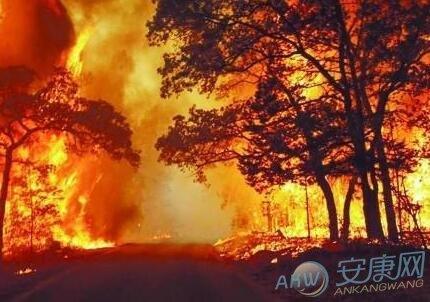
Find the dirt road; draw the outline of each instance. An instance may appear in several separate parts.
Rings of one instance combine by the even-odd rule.
[[[0,301],[147,301],[155,302],[159,301],[188,302],[233,301],[237,302],[268,301],[254,283],[247,277],[233,267],[219,261],[215,253],[210,246],[196,246],[162,245],[151,246],[143,245],[130,245],[92,253],[77,259],[70,259],[43,267],[39,267],[35,273],[21,276],[3,276],[0,285]]]

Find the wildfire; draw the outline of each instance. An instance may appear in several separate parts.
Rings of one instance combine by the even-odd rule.
[[[81,57],[83,51],[89,40],[91,36],[92,30],[90,26],[87,26],[78,36],[76,42],[74,46],[71,50],[68,57],[67,63],[67,67],[70,72],[75,76],[79,76],[82,72],[83,66],[83,62]]]
[[[85,210],[88,203],[88,198],[84,195],[80,195],[76,184],[79,177],[78,171],[74,170],[60,176],[54,173],[50,174],[50,178],[54,183],[64,194],[64,198],[60,200],[57,206],[62,220],[64,221],[69,213],[69,209],[72,198],[79,194],[77,201],[80,206],[74,222],[72,226],[65,229],[63,225],[55,225],[52,230],[54,240],[58,241],[64,245],[68,246],[89,249],[91,249],[114,246],[114,243],[98,238],[93,238],[89,232],[85,217]],[[76,43],[70,52],[67,63],[67,67],[72,74],[76,77],[80,76],[83,68],[82,53],[91,36],[91,27],[87,26],[78,36]],[[50,150],[46,159],[59,170],[70,161],[66,148],[64,139],[55,137],[50,145]]]
[[[10,248],[17,247],[21,248],[27,244],[27,237],[24,233],[22,238],[16,234],[10,234],[15,228],[20,229],[23,225],[17,225],[12,221],[15,207],[18,215],[24,218],[24,225],[31,225],[31,248],[35,250],[46,248],[49,241],[57,242],[62,246],[90,249],[113,246],[114,243],[92,236],[89,230],[89,225],[86,216],[87,197],[81,194],[82,188],[78,187],[79,169],[70,168],[77,164],[67,152],[65,138],[54,135],[44,138],[45,140],[41,151],[34,155],[28,148],[23,148],[19,153],[22,160],[29,160],[36,157],[38,162],[48,166],[46,177],[47,182],[43,182],[37,172],[29,170],[18,170],[17,175],[25,178],[28,186],[28,191],[18,192],[12,196],[11,205],[8,206],[8,222],[6,226],[11,237],[8,241]],[[73,214],[73,221],[70,221],[71,210]],[[48,225],[48,230],[39,230]],[[38,218],[33,212],[40,213]],[[25,199],[30,198],[29,203]],[[21,196],[26,196],[23,200]],[[27,173],[27,175],[20,174]],[[92,188],[90,187],[88,193]]]
[[[83,188],[78,185],[81,171],[78,160],[70,156],[66,146],[66,137],[45,134],[39,137],[40,145],[36,150],[26,147],[19,149],[18,155],[22,161],[36,161],[40,167],[44,166],[43,171],[39,172],[24,168],[17,169],[15,177],[24,181],[27,189],[15,189],[15,194],[11,194],[11,200],[7,207],[6,238],[10,237],[6,242],[6,250],[9,255],[14,249],[22,249],[30,244],[30,250],[37,250],[47,248],[50,243],[57,242],[62,246],[87,249],[91,249],[114,246],[114,243],[100,238],[95,238],[89,231],[90,225],[86,216],[86,210],[88,199],[93,187]],[[87,26],[77,38],[75,46],[71,49],[67,63],[67,67],[72,74],[78,78],[82,71],[83,65],[81,55],[91,35],[91,28]],[[18,274],[27,274],[34,271],[27,269],[18,272]],[[13,231],[26,228],[21,236]],[[20,217],[21,225],[13,220],[15,216]],[[73,221],[71,221],[70,215],[73,215]],[[23,200],[22,196],[27,196]]]
[[[38,270],[34,269],[27,267],[28,268],[18,270],[15,274],[19,276],[26,275],[37,272],[37,271]]]
[[[92,238],[88,231],[85,219],[85,209],[89,199],[83,195],[79,195],[78,200],[80,207],[72,227],[65,230],[63,225],[56,225],[52,227],[53,239],[67,246],[89,249],[99,248],[113,246],[114,244],[105,240]],[[49,176],[55,186],[59,188],[63,193],[64,198],[59,200],[57,207],[60,215],[60,219],[64,221],[68,214],[72,198],[79,193],[76,186],[78,177],[78,171],[72,171],[63,175],[59,175],[54,172]],[[61,167],[66,164],[70,158],[67,153],[64,139],[60,138],[54,137],[48,154],[47,159],[51,164],[57,167],[57,170],[61,170]]]
[[[193,205],[181,201],[184,195],[188,195],[199,204],[211,204],[217,207],[219,200],[232,203],[236,214],[221,214],[203,218],[205,220],[234,220],[231,235],[242,233],[263,232],[274,234],[279,230],[285,238],[299,237],[304,238],[309,236],[317,241],[328,236],[328,220],[324,197],[316,185],[303,186],[289,182],[266,196],[257,195],[237,174],[230,173],[230,168],[219,167],[209,179],[211,189],[188,185],[183,174],[155,164],[158,154],[154,154],[154,142],[167,128],[173,116],[187,111],[201,96],[195,91],[177,102],[171,101],[168,106],[158,98],[160,85],[156,70],[162,63],[163,49],[155,49],[141,43],[142,29],[137,27],[132,14],[144,11],[146,15],[154,8],[117,13],[118,5],[111,1],[103,9],[95,10],[94,14],[109,14],[107,7],[111,10],[109,17],[97,15],[100,20],[96,25],[78,24],[81,29],[67,55],[66,67],[78,80],[84,71],[83,52],[92,53],[94,62],[85,62],[85,68],[91,69],[96,79],[89,89],[90,93],[99,93],[101,97],[124,98],[123,109],[131,116],[131,123],[139,124],[141,136],[136,139],[145,142],[144,178],[139,186],[145,189],[146,204],[157,201],[157,206],[148,206],[148,220],[154,220],[154,231],[147,237],[155,241],[167,241],[176,239],[170,227],[188,223],[195,229],[197,218],[190,223],[191,218],[171,222],[170,209],[176,217],[182,215],[187,218]],[[38,172],[18,167],[15,175],[17,179],[7,207],[6,236],[6,249],[13,249],[17,246],[30,246],[35,249],[49,247],[53,242],[65,246],[89,249],[113,246],[114,242],[94,233],[88,211],[94,188],[103,176],[101,171],[91,171],[91,181],[83,181],[84,166],[88,167],[88,158],[74,158],[67,149],[65,136],[47,135],[39,138],[43,143],[36,149],[23,148],[19,150],[19,158],[24,161],[36,160],[47,167]],[[421,208],[418,214],[418,222],[424,230],[430,229],[430,186],[425,180],[430,172],[430,161],[422,158],[416,171],[407,175],[403,183],[411,198]],[[351,219],[350,236],[362,238],[366,235],[365,231],[361,196],[354,196],[351,203],[350,215]],[[331,183],[336,203],[340,226],[342,222],[343,203],[348,185],[348,179],[339,179]],[[281,249],[275,243],[277,236],[261,237],[252,253],[265,249]],[[400,209],[404,231],[414,229],[411,216]],[[318,85],[303,90],[303,97],[311,98],[320,95]],[[102,63],[97,57],[107,45],[127,45],[127,56],[122,47],[110,47]],[[310,83],[305,74],[297,74],[290,80],[300,84]],[[119,67],[106,76],[106,65],[117,60]],[[418,140],[421,145],[427,143],[418,132],[404,134]],[[70,2],[71,14],[77,14],[80,6]],[[220,103],[197,104],[206,108],[218,108]],[[246,89],[238,89],[236,97],[240,98]],[[156,102],[141,107],[142,98],[149,102]],[[42,217],[35,217],[34,212],[44,213]],[[318,84],[323,80],[318,77],[313,80]],[[125,26],[132,32],[124,35]],[[162,210],[160,204],[168,204]],[[0,20],[2,12],[0,0]],[[179,193],[170,194],[169,190]]]

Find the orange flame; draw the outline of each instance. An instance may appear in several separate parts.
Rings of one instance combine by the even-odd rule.
[[[10,252],[11,246],[25,246],[28,242],[26,233],[18,239],[16,235],[11,233],[14,227],[11,215],[14,208],[18,215],[24,219],[27,224],[35,224],[33,214],[36,207],[50,205],[55,208],[55,217],[43,217],[39,219],[59,219],[49,226],[49,230],[43,235],[51,237],[52,241],[57,242],[62,246],[90,249],[113,246],[115,243],[99,238],[94,238],[90,232],[88,223],[86,219],[86,207],[88,203],[88,193],[81,193],[82,189],[78,187],[79,173],[79,167],[73,168],[77,163],[69,154],[66,145],[66,138],[59,136],[45,134],[41,139],[42,145],[35,150],[25,147],[18,150],[18,157],[23,160],[36,159],[37,164],[50,166],[46,178],[49,186],[55,188],[56,194],[47,193],[41,201],[29,196],[30,203],[22,201],[19,195],[13,194],[7,208],[8,213],[6,224],[6,251]],[[83,65],[81,55],[91,35],[91,30],[88,26],[77,39],[76,44],[70,52],[67,67],[75,77],[79,77],[82,71]],[[40,183],[40,179],[35,172],[17,169],[17,176],[26,178],[29,192],[23,193],[27,196],[39,190],[45,190],[44,185]],[[37,238],[34,249],[45,248],[49,238]],[[70,217],[71,206],[78,204],[79,208],[73,207],[73,224],[67,221]],[[48,225],[47,221],[42,221]]]
[[[83,67],[82,54],[91,36],[92,30],[90,26],[88,26],[78,35],[75,46],[71,50],[68,57],[67,64],[66,64],[69,71],[75,76],[79,76],[82,72]]]

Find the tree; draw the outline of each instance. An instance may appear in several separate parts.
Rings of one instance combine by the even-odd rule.
[[[160,70],[163,77],[162,95],[167,96],[197,87],[201,93],[224,92],[234,86],[246,83],[258,83],[269,75],[275,77],[287,87],[300,83],[304,88],[319,87],[319,95],[337,99],[342,105],[336,108],[345,115],[349,138],[353,146],[355,173],[358,177],[363,199],[363,208],[367,233],[369,238],[384,238],[378,200],[381,183],[388,230],[390,240],[397,240],[398,236],[392,193],[389,165],[386,153],[384,126],[387,120],[386,113],[393,100],[406,100],[405,95],[418,96],[429,89],[430,16],[430,4],[425,1],[402,1],[389,0],[355,1],[325,0],[283,1],[215,0],[193,1],[158,0],[155,17],[149,24],[149,39],[155,45],[165,44],[172,39],[177,42],[178,48],[164,55],[165,64]]]
[[[343,218],[341,237],[342,241],[347,241],[349,236],[350,226],[350,208],[351,202],[353,198],[354,193],[357,180],[357,176],[353,176],[350,180],[348,186],[347,192],[345,196],[343,212]]]
[[[52,231],[52,227],[56,225],[60,222],[60,218],[56,203],[59,202],[61,190],[50,184],[48,178],[48,174],[54,168],[48,165],[35,165],[29,161],[23,161],[18,159],[14,161],[15,165],[15,169],[10,182],[11,190],[10,198],[8,198],[9,210],[6,220],[5,231],[5,250],[9,252],[28,252],[32,257],[34,252],[53,244]]]
[[[0,70],[0,153],[3,158],[2,175],[2,180],[0,188],[0,251],[3,247],[3,231],[6,202],[8,198],[9,187],[17,149],[25,145],[30,146],[37,143],[37,136],[47,133],[60,134],[66,137],[69,151],[81,154],[88,151],[97,152],[106,152],[111,155],[113,159],[125,159],[134,166],[138,166],[140,160],[139,153],[132,148],[131,137],[132,133],[125,117],[120,114],[106,101],[86,99],[78,96],[78,87],[68,72],[64,70],[60,70],[45,84],[33,93],[30,84],[37,85],[32,72],[22,67],[11,67]]]
[[[208,111],[192,108],[188,119],[182,116],[176,116],[174,125],[157,141],[156,148],[161,151],[160,160],[195,170],[199,180],[204,180],[204,168],[219,162],[236,161],[240,170],[250,185],[260,192],[291,181],[303,184],[318,184],[325,197],[329,220],[330,239],[338,240],[338,222],[335,201],[328,178],[351,173],[351,144],[347,136],[344,117],[335,110],[336,100],[307,99],[299,95],[298,91],[289,90],[274,79],[269,77],[265,82],[260,83],[256,96],[241,103],[236,103],[221,109]]]

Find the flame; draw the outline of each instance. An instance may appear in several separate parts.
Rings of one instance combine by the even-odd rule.
[[[66,144],[66,137],[44,134],[39,137],[40,143],[35,151],[25,147],[20,148],[17,153],[18,157],[22,160],[33,160],[40,165],[50,166],[46,175],[47,183],[42,185],[40,177],[34,172],[20,168],[16,170],[16,177],[26,178],[28,192],[22,190],[16,194],[12,194],[11,199],[7,206],[6,237],[6,253],[10,253],[14,249],[21,248],[29,244],[27,232],[19,236],[12,231],[21,227],[14,223],[12,215],[18,216],[24,219],[24,224],[20,226],[29,229],[29,225],[37,225],[42,223],[48,226],[48,230],[38,238],[36,229],[31,244],[33,249],[45,249],[50,242],[57,242],[62,246],[87,249],[91,249],[114,246],[113,242],[100,238],[95,237],[91,232],[91,224],[87,217],[86,210],[93,187],[82,188],[79,183],[82,171],[80,164],[85,165],[85,158],[80,163],[78,158],[70,156]],[[83,67],[82,54],[91,36],[91,27],[87,26],[78,36],[76,43],[70,51],[67,62],[67,67],[77,80],[81,75]],[[38,207],[49,207],[54,208],[52,216],[46,217],[34,218],[33,211]],[[46,186],[54,187],[55,194],[48,193],[40,200],[36,200],[32,197],[28,197],[35,192],[47,190]],[[22,200],[21,195],[25,197],[26,201]],[[38,222],[36,219],[44,220]]]
[[[95,80],[86,88],[89,93],[100,95],[124,107],[133,125],[143,134],[137,140],[145,140],[144,147],[147,154],[143,167],[148,173],[141,182],[146,194],[156,201],[170,199],[173,214],[164,209],[161,214],[167,215],[167,228],[159,227],[161,216],[154,205],[148,208],[147,220],[156,220],[150,236],[153,240],[168,240],[174,237],[169,213],[176,218],[185,212],[190,213],[192,208],[180,208],[182,195],[197,196],[195,199],[205,200],[205,204],[217,204],[221,198],[235,213],[221,212],[219,221],[235,222],[237,226],[231,227],[230,233],[261,231],[268,231],[269,220],[273,231],[280,229],[288,237],[307,237],[309,225],[311,238],[328,238],[328,220],[324,197],[319,187],[315,185],[307,186],[308,207],[306,203],[306,188],[297,184],[288,183],[266,196],[269,201],[270,215],[262,212],[262,202],[265,198],[252,191],[239,174],[230,167],[220,167],[207,173],[211,189],[205,188],[207,195],[200,194],[201,187],[188,185],[186,178],[177,171],[154,165],[157,154],[153,154],[153,140],[166,131],[172,117],[179,113],[183,114],[198,99],[204,97],[195,92],[183,96],[167,110],[164,103],[157,98],[161,81],[155,70],[162,64],[162,58],[164,51],[171,50],[172,45],[156,49],[142,43],[140,38],[145,28],[139,28],[135,22],[144,18],[149,19],[154,9],[153,5],[143,5],[144,9],[137,9],[132,13],[128,10],[123,11],[113,1],[101,6],[86,6],[85,2],[66,1],[69,5],[72,17],[82,29],[69,55],[67,66],[77,77],[82,73],[84,63],[82,57],[85,47],[92,56],[85,56],[85,68],[93,73]],[[424,206],[420,214],[422,228],[430,228],[430,187],[423,181],[430,172],[430,161],[422,160],[417,171],[408,175],[405,181],[405,185],[413,200]],[[90,201],[88,192],[75,189],[80,176],[76,169],[74,174],[56,175],[68,195],[65,200],[77,199],[80,206],[77,215],[74,237],[85,241],[86,235],[83,210]],[[350,233],[352,237],[365,238],[365,231],[362,202],[358,193],[352,200],[350,214],[351,220]],[[310,84],[305,73],[296,72],[289,81],[308,86],[303,92],[303,96],[316,99],[321,93],[320,84],[323,80],[321,76],[315,77]],[[343,204],[348,185],[348,179],[330,180],[337,206],[339,226],[342,222]],[[426,143],[423,134],[418,131],[408,132],[404,135],[418,140],[421,145]],[[254,92],[249,86],[234,92],[234,97],[242,97],[245,92]],[[219,107],[219,103],[210,101],[197,104],[210,109]],[[65,228],[57,228],[56,233],[58,237],[70,242],[74,239],[65,239]],[[96,15],[98,22],[89,27],[87,13]],[[54,156],[61,167],[67,159],[67,154]],[[120,67],[106,75],[106,68],[110,67],[111,62],[117,63]],[[62,215],[66,215],[71,211],[66,203],[59,208]],[[303,64],[298,56],[290,59],[290,64]],[[155,101],[141,107],[143,98]],[[165,187],[173,188],[174,194],[169,194]],[[193,217],[193,230],[198,218]],[[138,1],[130,1],[130,5],[137,5]],[[385,224],[384,213],[381,212],[382,222]],[[137,229],[144,229],[139,222]],[[405,221],[410,221],[411,217],[405,217]],[[381,201],[381,211],[385,208]],[[158,174],[167,176],[153,177]],[[103,52],[106,56],[98,57]],[[121,104],[122,98],[127,100]],[[113,46],[106,49],[106,45]]]
[[[424,229],[430,229],[430,184],[427,180],[430,174],[430,159],[422,159],[419,163],[418,167],[415,172],[408,175],[405,180],[405,187],[408,192],[412,197],[412,201],[418,204],[421,208],[419,215],[419,221]]]
[[[63,245],[88,249],[92,249],[106,247],[111,247],[115,243],[100,239],[94,239],[88,231],[85,218],[85,210],[88,203],[88,197],[84,195],[80,195],[77,199],[80,207],[72,227],[66,230],[63,225],[55,225],[52,230],[54,240],[61,242]],[[79,177],[77,170],[60,177],[54,173],[49,175],[51,182],[59,187],[64,193],[64,198],[58,204],[58,210],[63,221],[69,213],[70,200],[76,195],[76,184]],[[88,25],[78,36],[76,43],[70,52],[67,62],[67,67],[72,74],[77,78],[81,75],[83,68],[82,54],[91,36],[92,28]],[[69,158],[66,148],[65,140],[62,138],[54,138],[50,146],[50,150],[47,157],[49,164],[53,165],[59,168],[68,162]]]
[[[71,73],[75,76],[79,76],[82,72],[83,67],[82,54],[91,36],[92,29],[89,25],[78,35],[75,46],[71,50],[69,54],[66,66]]]
[[[85,210],[89,199],[83,195],[79,195],[77,199],[80,206],[78,213],[75,213],[75,219],[72,227],[66,230],[63,225],[55,225],[52,230],[54,240],[58,241],[67,246],[90,249],[113,246],[113,243],[102,239],[95,239],[89,234],[85,219],[86,215]],[[60,214],[60,218],[64,221],[69,212],[69,210],[72,198],[77,195],[77,181],[79,177],[78,171],[74,170],[64,175],[59,175],[54,172],[50,174],[50,179],[53,183],[52,184],[59,188],[63,193],[64,198],[59,201],[57,206]],[[52,137],[50,148],[46,158],[50,164],[54,165],[58,170],[70,160],[66,148],[66,143],[64,138]]]
[[[37,247],[43,249],[49,240],[46,236],[51,237],[51,241],[57,242],[62,246],[90,249],[114,246],[114,243],[100,238],[95,238],[89,231],[90,226],[87,220],[86,209],[88,202],[88,196],[80,194],[83,189],[78,186],[79,175],[80,171],[78,167],[74,169],[69,168],[76,165],[75,159],[68,154],[66,143],[66,138],[60,136],[53,135],[44,137],[43,149],[35,155],[29,148],[21,148],[18,153],[21,159],[30,159],[36,156],[38,163],[42,163],[51,167],[47,175],[47,181],[50,187],[55,188],[58,194],[50,194],[50,191],[43,200],[32,200],[31,204],[22,201],[20,195],[13,195],[8,208],[9,215],[10,217],[11,207],[15,206],[20,216],[29,218],[32,214],[32,207],[51,205],[56,208],[54,217],[39,217],[44,221],[36,221],[35,224],[44,224],[49,226],[49,231],[41,238],[35,242]],[[35,195],[40,190],[46,190],[46,185],[41,183],[37,173],[31,171],[27,171],[28,192],[24,192],[24,196],[31,194]],[[24,234],[23,238],[18,238],[12,234],[5,234],[12,237],[6,241],[9,245],[24,246],[28,243],[27,234]],[[6,230],[13,228],[13,222],[9,216],[7,221]],[[73,221],[70,221],[71,211],[73,211]],[[91,193],[92,187],[87,190],[87,194]],[[19,170],[16,174],[21,174],[25,171]],[[59,221],[49,223],[54,218]]]
[[[19,276],[24,275],[26,275],[37,272],[37,270],[29,267],[26,267],[28,268],[18,270],[15,274]]]

